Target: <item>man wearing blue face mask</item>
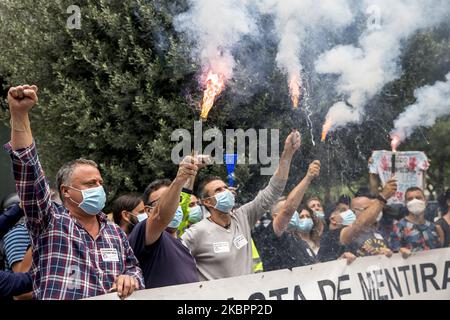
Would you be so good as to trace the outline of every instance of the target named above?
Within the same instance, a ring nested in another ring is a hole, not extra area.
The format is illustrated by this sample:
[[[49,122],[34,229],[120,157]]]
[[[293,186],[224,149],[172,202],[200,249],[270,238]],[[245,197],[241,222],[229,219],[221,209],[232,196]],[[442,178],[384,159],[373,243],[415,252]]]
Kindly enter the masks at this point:
[[[235,197],[223,180],[217,177],[211,177],[203,181],[199,187],[200,197],[203,205],[210,212],[210,217],[195,224],[185,231],[182,238],[190,249],[197,262],[198,275],[201,281],[244,275],[253,273],[253,264],[251,240],[251,230],[261,216],[268,211],[281,195],[285,187],[288,176],[292,158],[301,145],[300,133],[296,131],[289,135],[285,142],[285,146],[280,159],[279,167],[266,188],[260,192],[254,200],[234,210],[235,202]]]
[[[180,206],[180,196],[184,186],[191,180],[195,179],[198,169],[202,166],[193,163],[189,157],[180,164],[178,173],[173,182],[167,179],[154,181],[148,185],[143,195],[143,199],[149,218],[136,226],[128,237],[134,252],[140,263],[144,274],[145,285],[146,289],[197,282],[198,278],[195,260],[188,249],[177,236],[177,231],[183,219],[183,212]]]
[[[396,192],[397,188],[397,182],[393,177],[385,186],[379,195],[375,198],[367,191],[361,189],[351,201],[351,210],[356,217],[353,223],[341,229],[339,237],[340,244],[346,246],[348,250],[358,257],[365,256],[380,255],[384,255],[388,257],[392,256],[392,252],[389,248],[387,240],[383,236],[378,230],[378,223],[381,219],[383,214],[382,211],[385,207],[388,199],[392,197]]]
[[[340,243],[340,235],[343,228],[352,225],[356,220],[356,215],[346,206],[338,204],[335,210],[330,214],[330,222],[328,230],[324,234],[321,240],[319,252],[317,256],[320,262],[326,262],[341,259],[346,259],[348,264],[350,264],[357,258],[354,254],[348,251],[346,247]]]
[[[285,197],[278,199],[276,203],[271,209],[271,213],[274,221],[270,223],[261,231],[255,234],[255,242],[261,256],[265,271],[271,271],[298,267],[313,264],[318,262],[309,244],[303,239],[302,234],[309,233],[313,230],[314,223],[310,212],[296,212],[302,201],[306,191],[314,179],[320,175],[320,161],[317,160],[310,164],[307,174],[302,180],[289,194],[287,198]]]
[[[30,126],[29,112],[37,102],[37,86],[25,86],[11,88],[8,93],[8,101],[11,113],[11,141],[4,147],[11,156],[16,186],[27,220],[27,228],[30,234],[33,248],[33,259],[31,272],[33,280],[33,297],[37,299],[55,299],[59,300],[78,299],[104,294],[115,289],[121,298],[127,297],[136,289],[143,288],[142,272],[130,247],[125,233],[102,212],[106,199],[102,178],[95,162],[82,159],[73,161],[63,166],[59,171],[57,177],[57,185],[63,205],[59,205],[51,201],[51,193],[38,157]]]

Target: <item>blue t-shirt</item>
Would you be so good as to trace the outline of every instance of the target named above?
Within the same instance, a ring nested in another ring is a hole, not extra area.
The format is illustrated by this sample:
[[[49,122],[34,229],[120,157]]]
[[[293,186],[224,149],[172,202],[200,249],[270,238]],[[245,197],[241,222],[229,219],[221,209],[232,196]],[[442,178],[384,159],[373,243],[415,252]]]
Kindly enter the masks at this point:
[[[146,223],[146,219],[135,226],[129,236],[129,242],[138,261],[143,272],[146,289],[197,282],[199,281],[195,260],[188,249],[180,239],[174,239],[168,232],[164,231],[156,242],[149,246],[145,246]]]
[[[11,270],[14,263],[22,261],[24,257],[27,250],[31,244],[30,237],[27,229],[25,224],[18,224],[7,233],[4,238],[4,248],[6,259],[6,269]]]

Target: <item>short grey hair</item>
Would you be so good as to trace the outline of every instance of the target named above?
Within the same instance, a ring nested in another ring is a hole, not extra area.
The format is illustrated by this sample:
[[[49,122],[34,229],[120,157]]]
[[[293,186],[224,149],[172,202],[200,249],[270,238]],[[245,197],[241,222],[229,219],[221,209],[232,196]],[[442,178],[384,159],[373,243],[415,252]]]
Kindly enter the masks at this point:
[[[65,201],[62,199],[64,199],[63,195],[61,191],[61,186],[64,185],[70,185],[73,172],[77,166],[82,165],[89,165],[94,167],[98,169],[98,167],[97,163],[91,160],[80,158],[81,159],[74,160],[67,163],[62,166],[59,170],[57,174],[56,180],[56,184],[57,190],[62,201]]]

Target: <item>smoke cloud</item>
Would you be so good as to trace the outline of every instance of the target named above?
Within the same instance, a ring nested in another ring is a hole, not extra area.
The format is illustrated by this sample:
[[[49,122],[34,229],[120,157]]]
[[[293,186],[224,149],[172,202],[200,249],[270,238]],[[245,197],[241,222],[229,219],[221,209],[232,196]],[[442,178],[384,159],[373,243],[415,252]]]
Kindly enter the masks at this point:
[[[402,141],[409,137],[417,127],[429,127],[433,126],[438,118],[450,115],[450,73],[447,73],[445,82],[440,81],[433,85],[425,86],[416,90],[415,95],[417,102],[406,109],[397,119],[394,123],[395,128],[391,134],[397,136]]]
[[[296,1],[274,0],[258,0],[258,6],[263,14],[269,14],[274,16],[276,32],[278,39],[278,52],[276,58],[277,65],[280,70],[287,75],[291,93],[291,96],[298,95],[302,84],[302,74],[303,67],[301,61],[302,48],[306,46],[314,46],[315,43],[307,40],[312,38],[311,35],[325,30],[330,31],[344,27],[351,23],[353,19],[353,15],[348,4],[348,0],[312,0]]]
[[[418,31],[439,24],[448,14],[448,5],[439,0],[432,1],[406,0],[391,1],[387,0],[364,0],[361,10],[366,8],[369,19],[367,30],[359,37],[358,45],[340,45],[321,55],[316,62],[316,69],[319,74],[334,74],[338,76],[336,88],[338,94],[346,98],[347,103],[339,102],[332,106],[326,118],[332,121],[334,129],[344,126],[349,123],[359,123],[363,120],[365,104],[372,98],[388,83],[402,76],[399,63],[403,42]]]
[[[201,63],[203,75],[209,70],[219,73],[227,80],[233,78],[233,69],[237,66],[233,52],[250,55],[244,61],[253,61],[256,53],[238,51],[246,45],[243,41],[245,36],[251,37],[252,41],[262,41],[261,31],[270,32],[277,44],[276,65],[286,76],[291,96],[299,95],[304,77],[304,59],[315,61],[313,70],[308,71],[336,76],[335,92],[328,93],[328,97],[335,95],[338,101],[331,107],[327,115],[327,126],[333,130],[351,123],[360,123],[364,120],[366,104],[388,84],[403,75],[400,63],[403,48],[407,40],[419,31],[435,26],[448,19],[450,8],[446,0],[361,0],[304,0],[298,1],[276,0],[188,0],[189,10],[174,17],[176,31],[185,33],[194,45],[192,51],[193,57]],[[258,24],[261,18],[268,16],[273,20],[273,30],[260,30]],[[336,34],[342,43],[330,49],[333,44],[323,42],[331,34]],[[260,70],[268,68],[266,59],[258,59]],[[252,88],[245,86],[250,95]],[[245,64],[239,67],[245,69]],[[204,79],[199,79],[202,85]]]

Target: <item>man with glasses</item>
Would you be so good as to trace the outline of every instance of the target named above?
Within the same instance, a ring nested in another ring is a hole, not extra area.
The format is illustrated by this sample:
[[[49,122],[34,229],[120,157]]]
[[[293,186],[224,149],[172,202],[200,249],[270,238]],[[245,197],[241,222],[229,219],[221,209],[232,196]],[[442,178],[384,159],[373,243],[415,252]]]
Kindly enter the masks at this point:
[[[392,256],[392,252],[389,248],[386,240],[377,230],[378,223],[381,219],[383,215],[383,209],[386,205],[388,199],[394,195],[397,189],[397,183],[395,179],[391,179],[385,186],[382,192],[375,198],[367,191],[358,192],[355,197],[351,202],[351,209],[354,214],[353,223],[345,223],[346,226],[340,231],[340,243],[347,247],[348,251],[358,257],[384,254],[388,257]]]
[[[181,163],[176,177],[172,182],[167,179],[153,181],[146,189],[143,195],[145,210],[149,218],[136,225],[129,236],[130,243],[143,271],[146,289],[198,282],[198,276],[196,270],[196,263],[189,250],[177,236],[177,230],[183,219],[183,213],[180,206],[180,196],[184,186],[190,181],[195,179],[197,171],[202,165],[194,164],[192,156]]]

